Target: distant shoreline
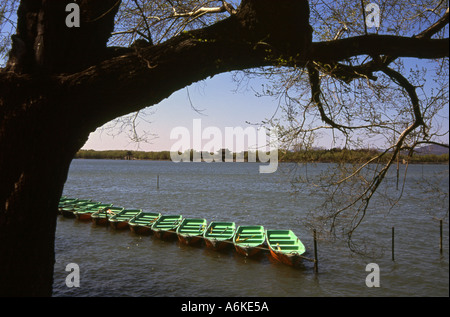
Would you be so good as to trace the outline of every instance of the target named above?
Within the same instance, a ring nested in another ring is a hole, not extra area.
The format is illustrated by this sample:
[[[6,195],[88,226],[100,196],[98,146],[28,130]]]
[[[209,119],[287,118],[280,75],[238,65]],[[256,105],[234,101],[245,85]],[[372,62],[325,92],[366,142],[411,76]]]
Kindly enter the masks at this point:
[[[334,149],[330,150],[315,150],[296,152],[289,152],[279,151],[279,163],[340,163],[344,162],[349,163],[361,163],[366,162],[378,153],[376,150],[349,150]],[[137,160],[160,161],[171,161],[170,151],[158,151],[152,152],[138,151],[116,150],[96,151],[98,150],[81,150],[76,153],[74,158],[79,159],[98,159],[121,160]],[[410,164],[449,164],[449,153],[445,154],[415,154],[409,158],[407,155],[400,155],[399,162],[401,165],[407,162]],[[375,161],[374,163],[381,163],[386,162],[392,157],[389,152],[380,160]],[[248,151],[240,154],[244,158],[244,162],[248,162]],[[194,154],[192,149],[190,154],[191,162]],[[236,160],[237,153],[233,153],[234,160]],[[223,151],[223,160],[226,157]],[[201,155],[197,151],[196,155]],[[230,151],[227,155],[231,155]]]

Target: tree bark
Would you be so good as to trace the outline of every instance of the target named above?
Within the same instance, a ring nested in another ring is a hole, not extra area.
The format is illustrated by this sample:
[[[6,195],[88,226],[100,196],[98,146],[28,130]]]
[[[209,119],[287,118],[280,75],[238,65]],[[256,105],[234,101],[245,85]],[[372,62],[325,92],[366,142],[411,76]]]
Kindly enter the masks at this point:
[[[54,253],[54,243],[58,200],[61,195],[71,161],[75,153],[86,141],[90,131],[86,127],[75,106],[69,108],[70,93],[63,89],[61,74],[79,71],[100,61],[106,53],[106,42],[113,28],[114,10],[110,10],[117,1],[113,0],[97,1],[87,0],[79,1],[83,16],[81,29],[72,29],[65,26],[66,11],[64,6],[70,1],[34,0],[22,0],[18,12],[18,27],[13,39],[13,46],[6,69],[0,72],[0,262],[0,296],[52,296]],[[92,20],[107,11],[111,12],[100,19]],[[86,107],[92,107],[88,99],[82,104]]]
[[[10,87],[11,90],[0,98],[0,180],[0,273],[0,296],[51,296],[52,290],[54,255],[54,240],[58,200],[61,195],[70,163],[78,148],[82,146],[87,134],[80,133],[72,121],[67,118],[61,105],[58,94],[51,93],[52,83],[41,81],[31,81],[16,87]]]
[[[74,73],[99,62],[104,57],[106,50],[106,44],[114,27],[114,17],[117,12],[120,1],[112,0],[97,1],[93,0],[78,0],[80,11],[80,27],[66,27],[66,17],[70,13],[66,11],[66,6],[74,1],[66,0],[22,0],[18,10],[18,23],[16,33],[13,37],[13,46],[8,63],[7,69],[19,73],[36,73],[43,72],[48,74],[61,73]]]

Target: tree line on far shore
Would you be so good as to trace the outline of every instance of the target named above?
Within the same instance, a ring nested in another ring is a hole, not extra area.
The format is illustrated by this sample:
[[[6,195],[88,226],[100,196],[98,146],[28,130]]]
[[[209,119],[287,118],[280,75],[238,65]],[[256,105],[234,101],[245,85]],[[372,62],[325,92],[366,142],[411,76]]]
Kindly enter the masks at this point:
[[[351,163],[366,162],[379,153],[377,150],[363,149],[354,150],[334,148],[332,149],[315,149],[304,151],[289,151],[279,150],[278,158],[280,162],[311,162],[320,163],[347,162]],[[148,151],[110,150],[103,151],[91,150],[79,150],[75,156],[76,159],[101,159],[124,160],[154,160],[167,161],[171,160],[171,155],[170,151]],[[400,155],[399,160],[402,163],[408,162],[411,163],[449,163],[449,154],[417,154],[409,155],[406,153]],[[374,161],[379,163],[384,162],[391,158],[389,154],[382,157],[382,159]],[[248,151],[243,152],[244,161],[248,162]],[[194,154],[200,154],[190,149],[190,157],[192,161]],[[225,153],[229,150],[222,150],[222,158],[224,161]],[[237,154],[233,153],[234,160],[236,160]]]

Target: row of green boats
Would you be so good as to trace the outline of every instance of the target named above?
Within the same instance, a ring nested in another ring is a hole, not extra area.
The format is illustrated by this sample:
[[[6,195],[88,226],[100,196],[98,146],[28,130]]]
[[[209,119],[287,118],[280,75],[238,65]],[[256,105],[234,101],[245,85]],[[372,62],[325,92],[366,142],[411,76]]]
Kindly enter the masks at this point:
[[[58,207],[60,214],[68,218],[76,218],[81,221],[91,221],[97,225],[108,225],[117,230],[128,229],[137,234],[144,235],[152,234],[161,239],[177,239],[182,243],[189,245],[200,244],[203,240],[207,247],[217,250],[221,250],[233,245],[238,253],[248,257],[257,255],[263,250],[268,250],[274,259],[287,265],[296,266],[301,260],[306,248],[292,230],[267,230],[261,225],[238,226],[233,222],[224,222],[214,221],[208,224],[205,218],[185,218],[181,215],[164,215],[153,212],[145,212],[140,209],[128,209],[96,201],[62,197]]]

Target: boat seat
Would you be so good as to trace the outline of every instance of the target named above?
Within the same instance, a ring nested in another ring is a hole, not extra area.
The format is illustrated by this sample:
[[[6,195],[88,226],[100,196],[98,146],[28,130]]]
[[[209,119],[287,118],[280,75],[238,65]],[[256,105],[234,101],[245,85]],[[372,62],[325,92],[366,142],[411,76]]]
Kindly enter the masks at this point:
[[[283,251],[287,251],[291,250],[295,251],[298,250],[298,246],[284,246],[280,245],[281,250]],[[276,250],[277,250],[277,247],[273,248]]]
[[[280,246],[287,245],[293,245],[297,242],[296,241],[290,240],[270,240],[269,242],[273,245],[279,244]]]
[[[243,241],[241,240],[245,241],[258,240],[260,240],[264,237],[261,235],[257,236],[252,236],[248,237],[242,236],[236,237],[236,240]]]
[[[240,236],[241,238],[252,237],[260,237],[265,236],[260,232],[257,232],[253,233],[248,233],[250,234],[246,233],[242,234],[243,233],[237,233],[237,236]]]
[[[205,230],[201,230],[198,228],[191,228],[193,229],[187,228],[183,228],[179,231],[182,232],[202,232]]]
[[[261,239],[257,239],[253,238],[254,239],[241,239],[237,240],[236,238],[235,242],[238,244],[249,244],[258,242],[258,243],[262,241]]]
[[[228,238],[226,239],[230,238],[230,235],[228,234],[209,234],[205,237],[210,238],[221,238],[219,239]]]

